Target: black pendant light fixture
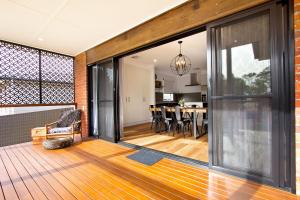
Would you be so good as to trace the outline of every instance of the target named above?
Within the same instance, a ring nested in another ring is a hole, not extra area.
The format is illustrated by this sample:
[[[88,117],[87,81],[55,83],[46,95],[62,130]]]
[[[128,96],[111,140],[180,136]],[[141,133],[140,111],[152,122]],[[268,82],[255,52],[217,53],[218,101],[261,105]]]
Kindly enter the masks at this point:
[[[178,41],[178,42],[180,46],[180,50],[178,55],[172,59],[170,66],[171,70],[177,74],[177,75],[182,76],[190,71],[191,67],[191,63],[190,59],[186,56],[182,54],[181,49],[182,41]]]

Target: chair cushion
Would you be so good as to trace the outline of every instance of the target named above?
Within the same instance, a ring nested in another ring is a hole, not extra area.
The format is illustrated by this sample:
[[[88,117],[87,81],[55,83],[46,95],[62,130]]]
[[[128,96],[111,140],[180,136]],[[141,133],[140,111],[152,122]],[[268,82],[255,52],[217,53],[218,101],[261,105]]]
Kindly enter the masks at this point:
[[[71,127],[56,127],[58,128],[54,128],[50,129],[48,133],[51,134],[59,133],[70,132],[71,131]]]
[[[70,110],[66,111],[61,115],[59,121],[58,119],[57,127],[67,127],[71,126],[71,124],[77,121],[80,121],[81,119],[81,113],[79,109],[74,109],[76,110]],[[74,127],[75,129],[76,130],[80,128],[78,124],[77,126]]]

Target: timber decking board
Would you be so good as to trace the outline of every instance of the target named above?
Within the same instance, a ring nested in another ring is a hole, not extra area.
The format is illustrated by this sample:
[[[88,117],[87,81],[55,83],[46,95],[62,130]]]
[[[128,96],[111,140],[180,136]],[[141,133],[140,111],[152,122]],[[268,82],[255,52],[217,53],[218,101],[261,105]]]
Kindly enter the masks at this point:
[[[39,145],[34,145],[27,143],[0,148],[0,200],[5,199],[124,199],[240,199],[297,199],[297,196],[278,189],[204,169],[191,166],[171,160],[165,158],[150,167],[126,158],[136,150],[101,140],[89,140],[65,149],[49,151],[45,150]]]

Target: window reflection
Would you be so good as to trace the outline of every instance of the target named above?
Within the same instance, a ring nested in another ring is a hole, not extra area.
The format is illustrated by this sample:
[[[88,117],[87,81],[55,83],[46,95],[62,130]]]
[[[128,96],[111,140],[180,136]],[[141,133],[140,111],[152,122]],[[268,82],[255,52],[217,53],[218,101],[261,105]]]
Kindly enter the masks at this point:
[[[253,44],[252,44],[241,45],[243,46],[233,47],[231,50],[232,70],[232,74],[235,81],[240,83],[239,87],[244,88],[243,92],[245,95],[258,94],[267,94],[271,92],[270,77],[270,59],[263,60],[259,60],[258,56],[255,56],[254,52]]]
[[[269,22],[269,18],[268,14],[264,14],[264,15],[243,21],[219,27],[216,31],[216,40],[217,72],[217,86],[216,95],[220,96],[227,95],[225,96],[260,95],[267,95],[271,93],[270,62],[271,54],[270,56]]]
[[[256,95],[271,94],[270,59],[259,59],[259,56],[255,55],[255,49],[253,43],[249,43],[251,44],[247,44],[227,49],[223,49],[221,52],[222,60],[221,73],[222,71],[221,81],[219,85],[219,95]]]

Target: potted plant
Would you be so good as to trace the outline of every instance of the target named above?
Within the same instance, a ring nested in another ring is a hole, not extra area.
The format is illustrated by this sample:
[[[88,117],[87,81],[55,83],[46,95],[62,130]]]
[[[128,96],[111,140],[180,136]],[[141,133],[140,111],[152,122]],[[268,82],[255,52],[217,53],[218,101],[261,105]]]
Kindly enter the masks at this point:
[[[178,101],[180,102],[178,102],[181,107],[184,107],[185,100],[183,98]]]

